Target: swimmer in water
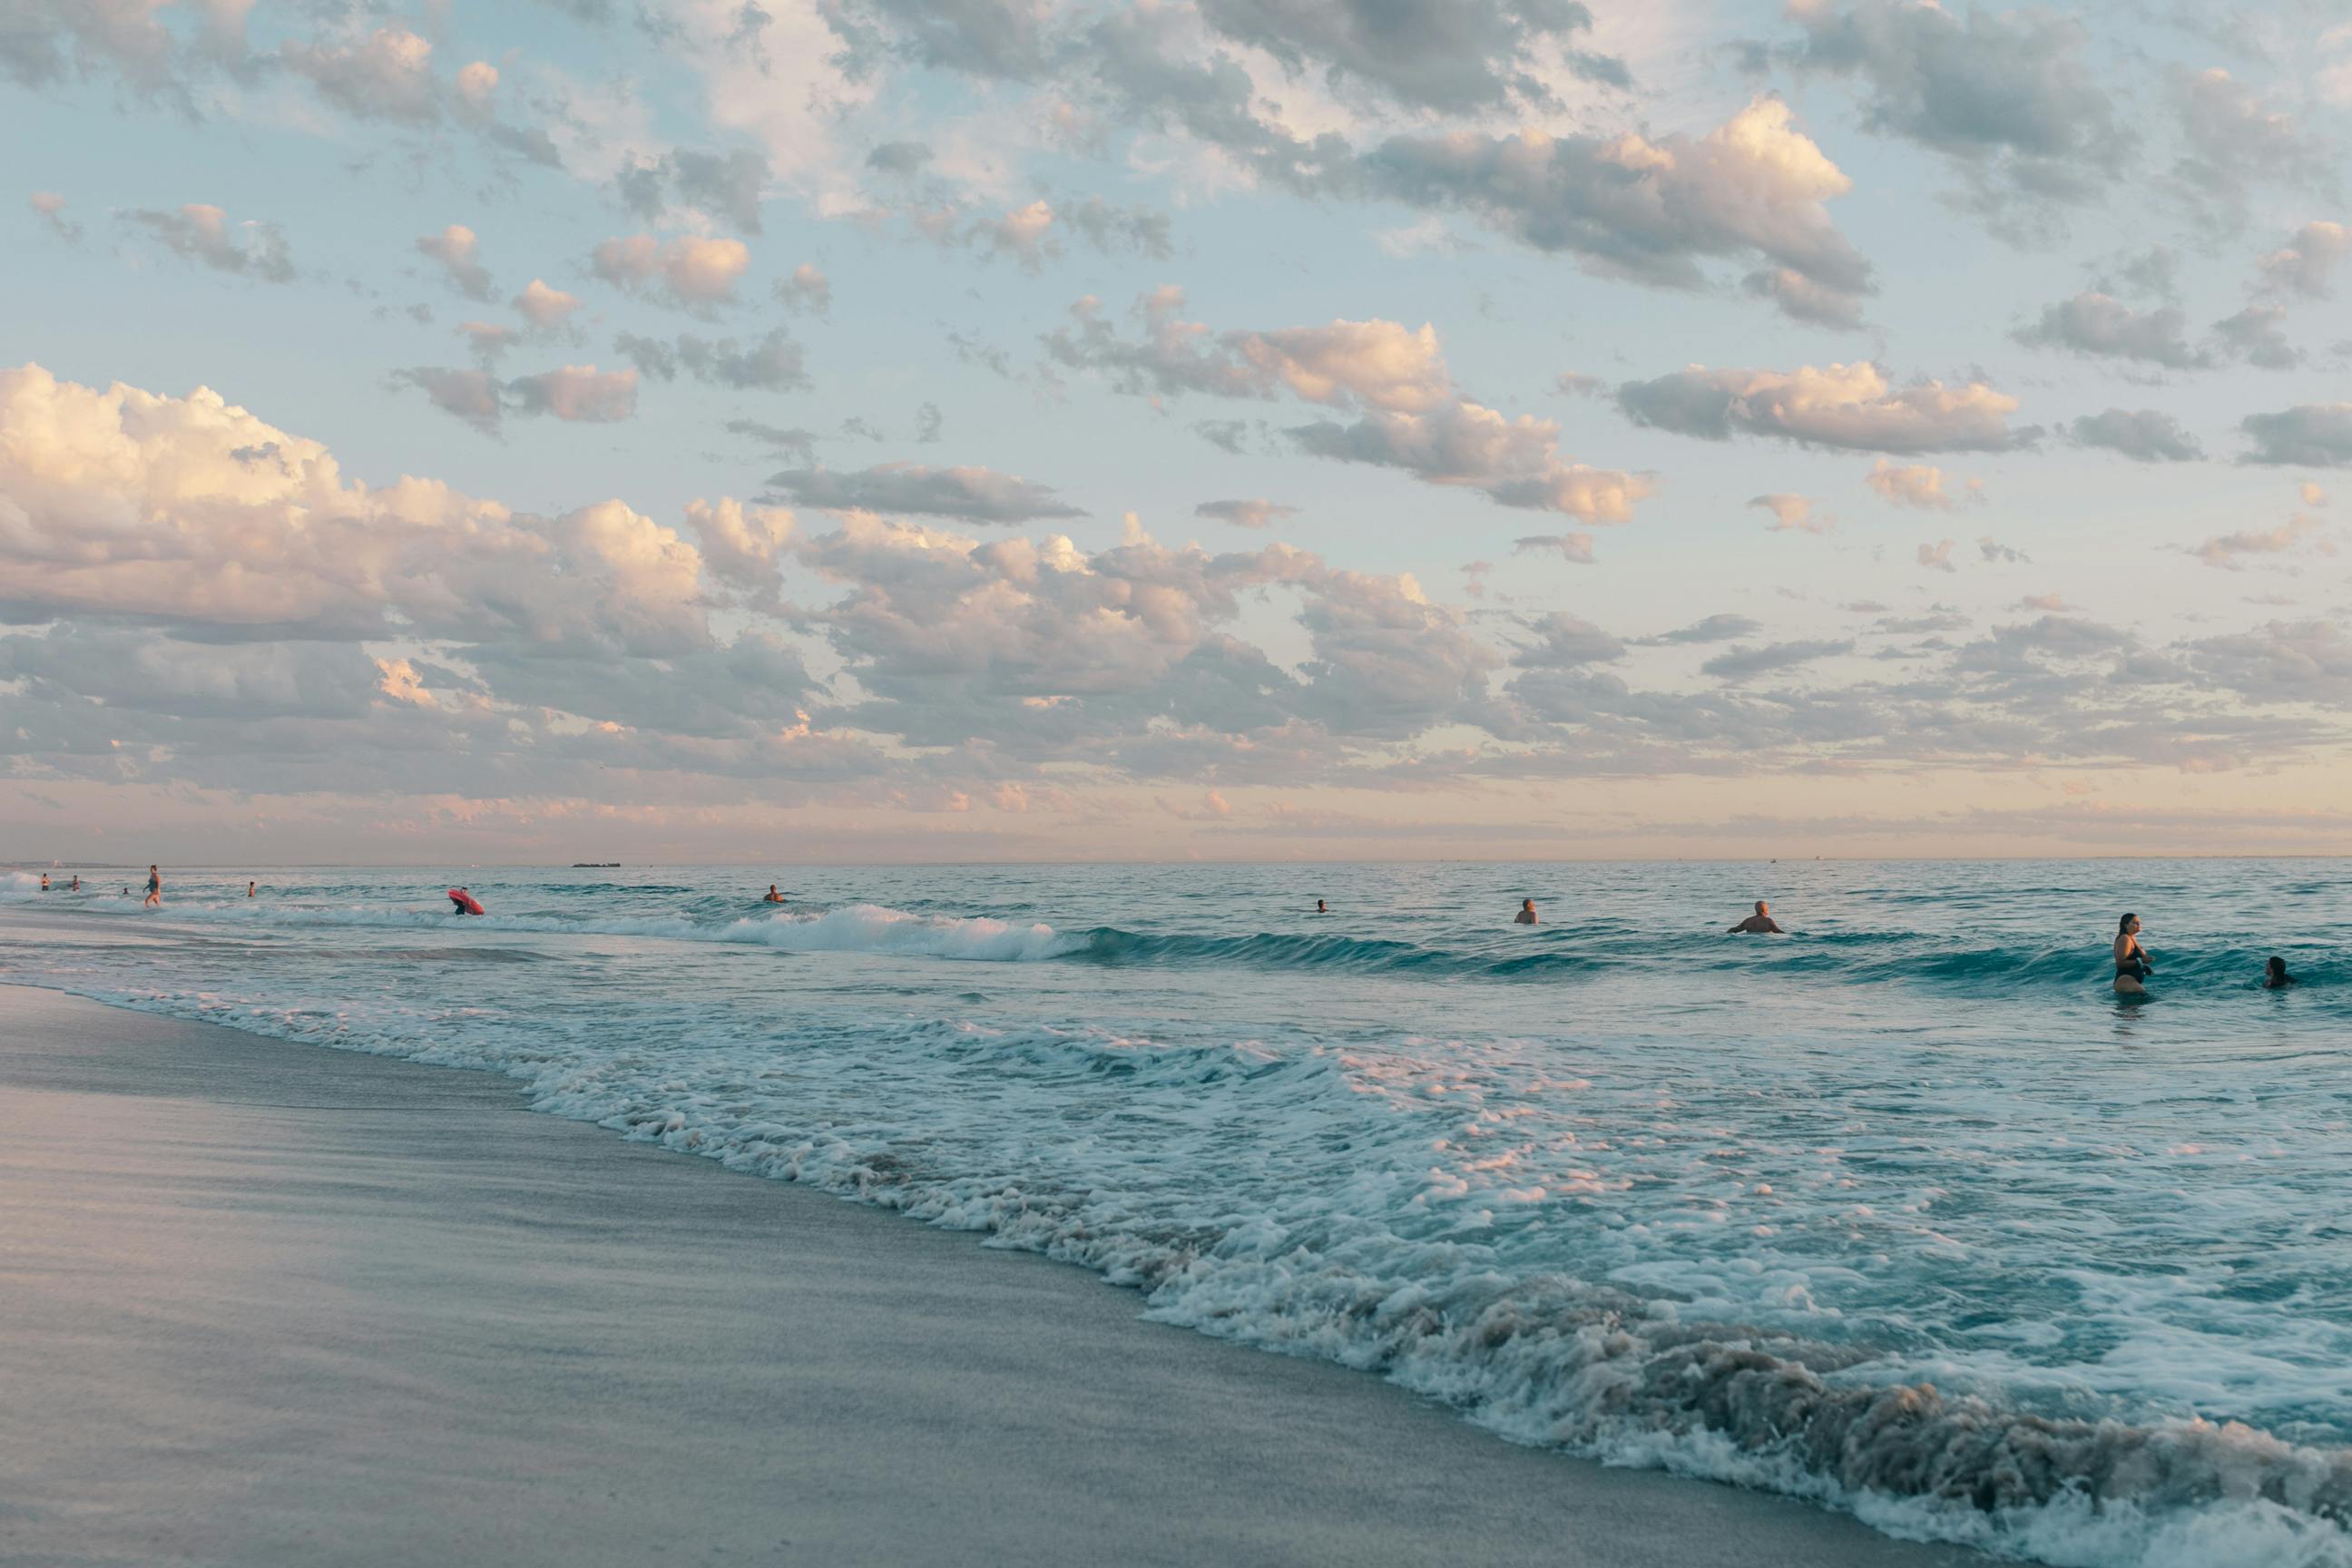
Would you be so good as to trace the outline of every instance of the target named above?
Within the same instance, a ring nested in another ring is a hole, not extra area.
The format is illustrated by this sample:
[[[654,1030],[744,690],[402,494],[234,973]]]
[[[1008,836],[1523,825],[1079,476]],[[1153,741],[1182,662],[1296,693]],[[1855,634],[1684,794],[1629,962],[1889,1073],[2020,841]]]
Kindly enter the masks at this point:
[[[785,902],[783,896],[779,892],[777,886],[772,884],[761,901],[780,904]]]
[[[468,890],[463,887],[449,890],[448,894],[455,912],[463,915],[469,915],[477,911],[467,907],[467,900],[470,897]]]
[[[151,863],[146,894],[142,907],[160,907],[162,880],[158,868]]]
[[[1534,900],[1530,898],[1523,900],[1522,905],[1515,917],[1515,923],[1528,925],[1540,924]]]
[[[80,884],[79,876],[77,873],[72,879],[68,891],[78,892],[80,890]]]
[[[1325,900],[1318,899],[1315,912],[1318,914],[1328,913],[1328,908]]]
[[[1759,900],[1754,904],[1754,914],[1727,929],[1727,934],[1746,933],[1775,933],[1785,934],[1785,931],[1770,917],[1767,901]]]
[[[253,882],[247,882],[245,886],[245,896],[249,899],[253,896],[253,889],[260,884]]]
[[[2272,956],[2267,962],[2266,973],[2263,984],[2266,989],[2282,989],[2298,984],[2298,981],[2288,973],[2283,957]]]
[[[50,890],[50,879],[47,873],[42,872],[40,881],[40,890],[44,892]]]
[[[2137,991],[2143,988],[2141,984],[2152,972],[2152,965],[2137,938],[2143,926],[2136,914],[2126,912],[2119,918],[2117,934],[2113,944],[2116,971],[2115,988],[2119,991]]]

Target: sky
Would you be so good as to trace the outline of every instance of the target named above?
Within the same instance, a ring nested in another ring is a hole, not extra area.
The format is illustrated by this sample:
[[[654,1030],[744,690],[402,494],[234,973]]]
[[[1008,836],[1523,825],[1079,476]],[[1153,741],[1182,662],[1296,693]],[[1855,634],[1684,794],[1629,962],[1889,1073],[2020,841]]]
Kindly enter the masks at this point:
[[[1046,0],[0,0],[0,857],[58,862],[857,861],[2352,853],[2352,563],[2341,552],[2352,507],[2352,1],[1946,7],[1906,0],[1155,0],[1113,6]]]

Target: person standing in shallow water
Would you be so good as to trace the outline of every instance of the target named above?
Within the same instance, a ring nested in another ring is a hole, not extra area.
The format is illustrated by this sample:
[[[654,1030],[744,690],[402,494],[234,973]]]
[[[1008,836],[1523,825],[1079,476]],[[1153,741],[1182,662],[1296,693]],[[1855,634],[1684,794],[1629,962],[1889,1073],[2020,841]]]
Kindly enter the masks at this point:
[[[762,902],[782,904],[785,900],[779,891],[777,885],[772,884],[762,900]]]
[[[1523,900],[1522,905],[1515,917],[1515,923],[1526,925],[1533,925],[1540,923],[1534,900],[1530,898]]]
[[[257,882],[249,879],[247,896],[249,900],[257,897]]]
[[[162,879],[157,866],[151,864],[146,894],[142,907],[160,907]]]
[[[1752,933],[1773,933],[1785,934],[1785,931],[1770,917],[1768,901],[1760,900],[1755,902],[1753,914],[1727,929],[1727,934]]]

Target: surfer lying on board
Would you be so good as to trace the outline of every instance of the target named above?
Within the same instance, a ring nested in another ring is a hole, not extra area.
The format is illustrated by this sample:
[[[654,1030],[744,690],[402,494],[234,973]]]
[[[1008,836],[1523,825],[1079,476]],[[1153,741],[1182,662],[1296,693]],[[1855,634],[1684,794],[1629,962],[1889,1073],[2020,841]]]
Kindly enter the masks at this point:
[[[1786,933],[1769,915],[1768,901],[1759,900],[1755,904],[1753,914],[1727,929],[1727,934],[1748,933]]]
[[[2116,970],[2115,989],[2125,992],[2137,992],[2143,988],[2141,984],[2152,972],[2152,966],[2137,936],[2143,927],[2136,914],[2127,912],[2120,917],[2117,934],[2113,944]]]

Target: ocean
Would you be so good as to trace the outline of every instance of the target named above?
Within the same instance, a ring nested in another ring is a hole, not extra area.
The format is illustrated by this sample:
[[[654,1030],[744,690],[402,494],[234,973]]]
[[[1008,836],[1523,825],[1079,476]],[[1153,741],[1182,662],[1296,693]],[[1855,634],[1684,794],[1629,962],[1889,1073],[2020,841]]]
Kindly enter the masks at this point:
[[[1510,1440],[1806,1496],[1895,1532],[2079,1568],[2308,1568],[2352,1564],[2352,966],[2340,952],[2352,863],[2328,860],[354,869],[165,869],[165,906],[141,910],[144,868],[86,868],[79,895],[0,872],[0,979],[304,1042],[509,1074],[541,1110],[1081,1264],[1137,1289],[1152,1319],[1384,1375]],[[2137,911],[2156,969],[2144,1002],[2116,997],[2108,947],[2123,911]],[[1725,935],[1761,896],[1790,935]],[[462,883],[489,913],[455,916],[441,889]],[[2273,952],[2305,984],[2261,988]],[[1545,923],[1510,923],[1527,896]]]

